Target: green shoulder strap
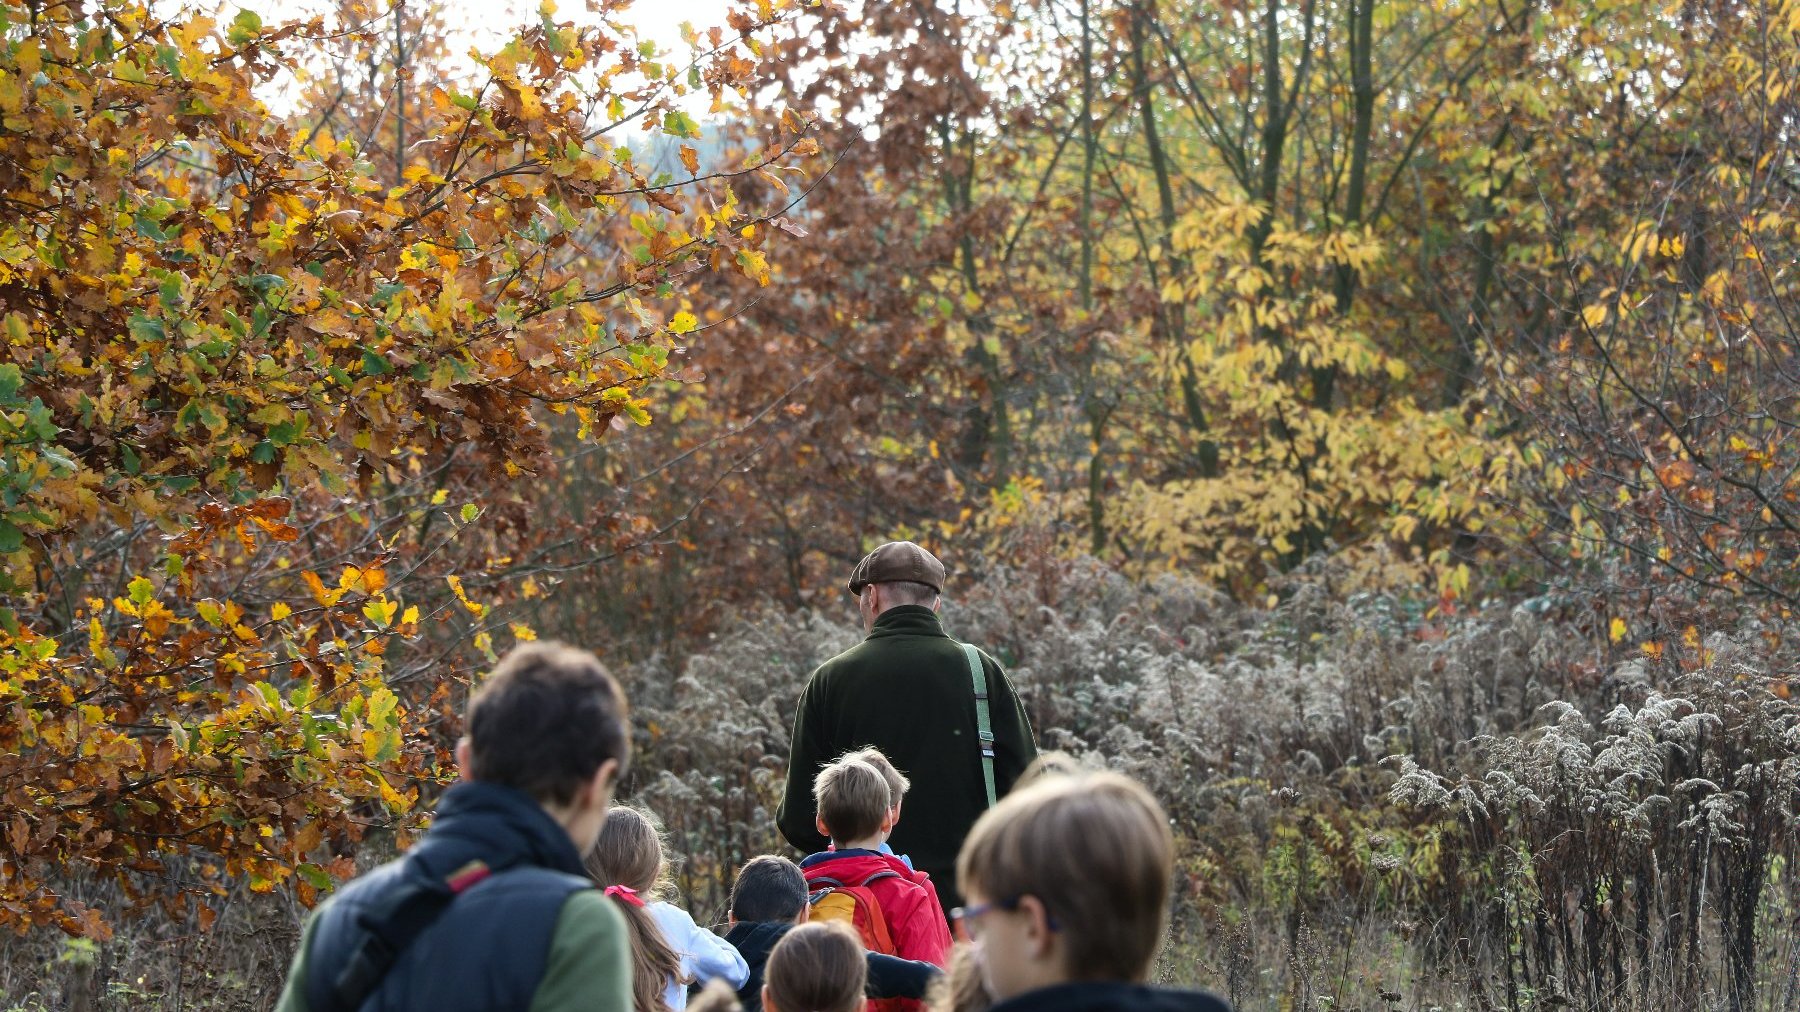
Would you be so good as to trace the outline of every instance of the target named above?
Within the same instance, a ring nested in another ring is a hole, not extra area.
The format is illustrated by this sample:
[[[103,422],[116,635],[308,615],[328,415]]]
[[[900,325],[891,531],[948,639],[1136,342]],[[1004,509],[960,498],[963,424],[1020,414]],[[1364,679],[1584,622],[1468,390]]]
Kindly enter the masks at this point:
[[[993,807],[997,801],[994,768],[995,752],[985,671],[978,650],[971,644],[961,644],[969,666],[975,698],[979,741],[987,807]]]

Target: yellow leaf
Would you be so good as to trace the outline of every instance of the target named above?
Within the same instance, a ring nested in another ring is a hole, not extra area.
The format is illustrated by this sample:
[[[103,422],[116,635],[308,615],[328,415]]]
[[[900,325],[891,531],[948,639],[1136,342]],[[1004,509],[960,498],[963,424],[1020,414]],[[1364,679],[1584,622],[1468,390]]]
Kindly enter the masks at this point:
[[[371,600],[365,604],[362,610],[363,615],[380,628],[386,628],[391,625],[394,615],[398,609],[398,603],[390,600]]]
[[[1614,617],[1610,623],[1610,635],[1612,642],[1616,643],[1622,640],[1627,633],[1627,624],[1622,618]]]
[[[1606,320],[1608,313],[1607,307],[1602,304],[1593,304],[1584,308],[1580,314],[1585,325],[1591,328],[1600,326]]]
[[[672,334],[681,335],[691,332],[696,328],[698,321],[693,313],[686,311],[682,311],[675,314],[668,325],[668,329]]]
[[[278,621],[284,620],[292,614],[292,609],[286,603],[278,602],[271,607],[271,621]]]

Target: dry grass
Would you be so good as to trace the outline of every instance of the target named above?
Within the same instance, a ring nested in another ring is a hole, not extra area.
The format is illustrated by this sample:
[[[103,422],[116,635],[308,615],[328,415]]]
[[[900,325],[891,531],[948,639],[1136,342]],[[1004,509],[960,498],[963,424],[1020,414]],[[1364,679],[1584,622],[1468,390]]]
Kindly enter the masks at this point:
[[[1317,573],[1285,589],[1276,609],[1247,609],[1179,576],[1140,586],[1091,561],[1017,572],[1000,569],[944,613],[951,633],[987,645],[1009,665],[1043,743],[1142,778],[1168,805],[1182,842],[1174,920],[1158,978],[1215,989],[1249,1010],[1597,1009],[1792,1012],[1800,1008],[1800,894],[1793,883],[1800,770],[1800,711],[1770,692],[1762,626],[1714,628],[1710,665],[1625,661],[1588,604],[1546,597],[1449,621],[1427,621],[1402,598],[1335,594]],[[659,656],[619,669],[635,704],[638,757],[627,794],[661,814],[680,862],[675,877],[698,920],[721,917],[730,872],[752,855],[782,849],[771,818],[783,775],[791,713],[806,670],[859,638],[852,614],[787,613],[751,612],[680,661]],[[16,1008],[255,1008],[272,1003],[302,915],[285,897],[236,894],[211,937],[170,922],[137,926],[91,951],[54,938],[9,939],[0,955],[0,988]]]

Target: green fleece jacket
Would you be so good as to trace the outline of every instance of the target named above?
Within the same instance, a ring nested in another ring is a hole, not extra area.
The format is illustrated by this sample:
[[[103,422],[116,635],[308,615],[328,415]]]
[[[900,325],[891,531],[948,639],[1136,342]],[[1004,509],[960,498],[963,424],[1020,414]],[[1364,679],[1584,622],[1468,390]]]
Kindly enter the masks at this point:
[[[957,894],[953,874],[955,859],[966,833],[986,807],[972,682],[961,644],[946,635],[932,609],[910,605],[893,608],[879,615],[865,641],[824,663],[813,673],[800,698],[794,722],[788,781],[778,815],[778,826],[790,842],[805,854],[823,850],[829,842],[815,830],[816,809],[812,789],[817,770],[845,753],[873,744],[912,782],[889,844],[895,853],[909,856],[917,868],[929,872],[949,905]],[[1027,716],[999,662],[983,653],[996,751],[995,767],[997,794],[1004,795],[1037,754]]]

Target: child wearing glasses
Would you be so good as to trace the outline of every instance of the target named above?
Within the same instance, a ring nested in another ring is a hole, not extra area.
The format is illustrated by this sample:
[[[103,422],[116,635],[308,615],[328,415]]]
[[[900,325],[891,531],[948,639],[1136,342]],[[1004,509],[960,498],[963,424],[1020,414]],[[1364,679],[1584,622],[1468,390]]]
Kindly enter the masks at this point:
[[[958,856],[958,878],[968,902],[960,916],[973,944],[983,983],[995,1001],[990,1012],[1109,1012],[1113,1010],[1151,1010],[1155,1012],[1231,1012],[1227,1003],[1207,993],[1150,987],[1145,983],[1166,928],[1174,849],[1166,816],[1154,798],[1138,783],[1114,773],[1050,775],[1010,794],[977,821]]]

